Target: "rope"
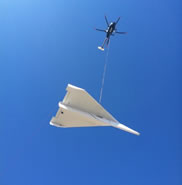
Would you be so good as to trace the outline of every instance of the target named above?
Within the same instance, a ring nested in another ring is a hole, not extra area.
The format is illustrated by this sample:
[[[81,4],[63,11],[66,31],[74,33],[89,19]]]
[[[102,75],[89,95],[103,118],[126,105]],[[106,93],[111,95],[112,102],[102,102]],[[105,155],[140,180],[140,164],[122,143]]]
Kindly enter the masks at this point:
[[[109,50],[110,43],[109,42],[108,46],[105,58],[105,61],[103,74],[101,87],[100,94],[99,103],[101,103],[103,91],[104,86],[105,78],[106,71],[108,62]]]

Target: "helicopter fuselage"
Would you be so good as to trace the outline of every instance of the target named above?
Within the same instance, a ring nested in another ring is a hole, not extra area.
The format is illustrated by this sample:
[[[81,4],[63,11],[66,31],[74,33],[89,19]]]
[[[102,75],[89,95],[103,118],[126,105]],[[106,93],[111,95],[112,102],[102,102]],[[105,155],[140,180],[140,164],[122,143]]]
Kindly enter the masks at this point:
[[[114,22],[110,24],[106,32],[107,33],[106,36],[108,39],[112,34],[114,30],[115,32],[115,29],[116,23]]]

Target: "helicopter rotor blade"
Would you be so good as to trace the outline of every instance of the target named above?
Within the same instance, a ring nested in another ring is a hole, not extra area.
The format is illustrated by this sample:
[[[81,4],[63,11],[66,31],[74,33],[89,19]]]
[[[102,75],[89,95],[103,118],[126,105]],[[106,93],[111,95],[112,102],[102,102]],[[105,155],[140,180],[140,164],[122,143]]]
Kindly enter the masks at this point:
[[[117,31],[114,33],[121,34],[127,34],[127,32],[117,32]]]
[[[109,27],[109,24],[106,16],[105,15],[105,20],[108,27]]]
[[[120,18],[121,17],[119,17],[116,22],[116,24],[119,22]]]
[[[106,30],[100,29],[95,28],[95,30],[103,32],[106,32]]]

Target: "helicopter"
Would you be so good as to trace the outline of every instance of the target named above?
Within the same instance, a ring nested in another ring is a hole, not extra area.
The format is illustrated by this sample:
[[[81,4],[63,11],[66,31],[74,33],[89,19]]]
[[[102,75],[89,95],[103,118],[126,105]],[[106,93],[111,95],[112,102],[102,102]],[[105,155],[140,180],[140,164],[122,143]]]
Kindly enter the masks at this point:
[[[118,32],[116,28],[116,26],[120,19],[120,17],[118,18],[116,22],[111,22],[109,25],[109,23],[106,16],[105,15],[105,20],[108,27],[106,30],[100,29],[98,29],[96,28],[97,31],[105,32],[106,34],[106,38],[105,38],[103,43],[102,46],[98,46],[98,50],[99,49],[103,51],[104,51],[104,45],[106,44],[108,46],[110,41],[110,37],[111,35],[114,36],[114,33],[119,34],[127,34],[127,32]]]

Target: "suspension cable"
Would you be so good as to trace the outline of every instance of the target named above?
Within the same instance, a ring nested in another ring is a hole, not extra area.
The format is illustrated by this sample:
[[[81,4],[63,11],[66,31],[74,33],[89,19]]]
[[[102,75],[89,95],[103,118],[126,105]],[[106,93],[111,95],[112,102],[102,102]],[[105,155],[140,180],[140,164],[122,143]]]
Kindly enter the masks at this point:
[[[110,45],[110,42],[109,42],[106,54],[105,59],[104,69],[103,74],[101,87],[100,92],[99,104],[100,102],[101,104],[102,98],[104,85],[106,72],[107,68],[108,61],[109,51],[110,46],[109,48]]]

